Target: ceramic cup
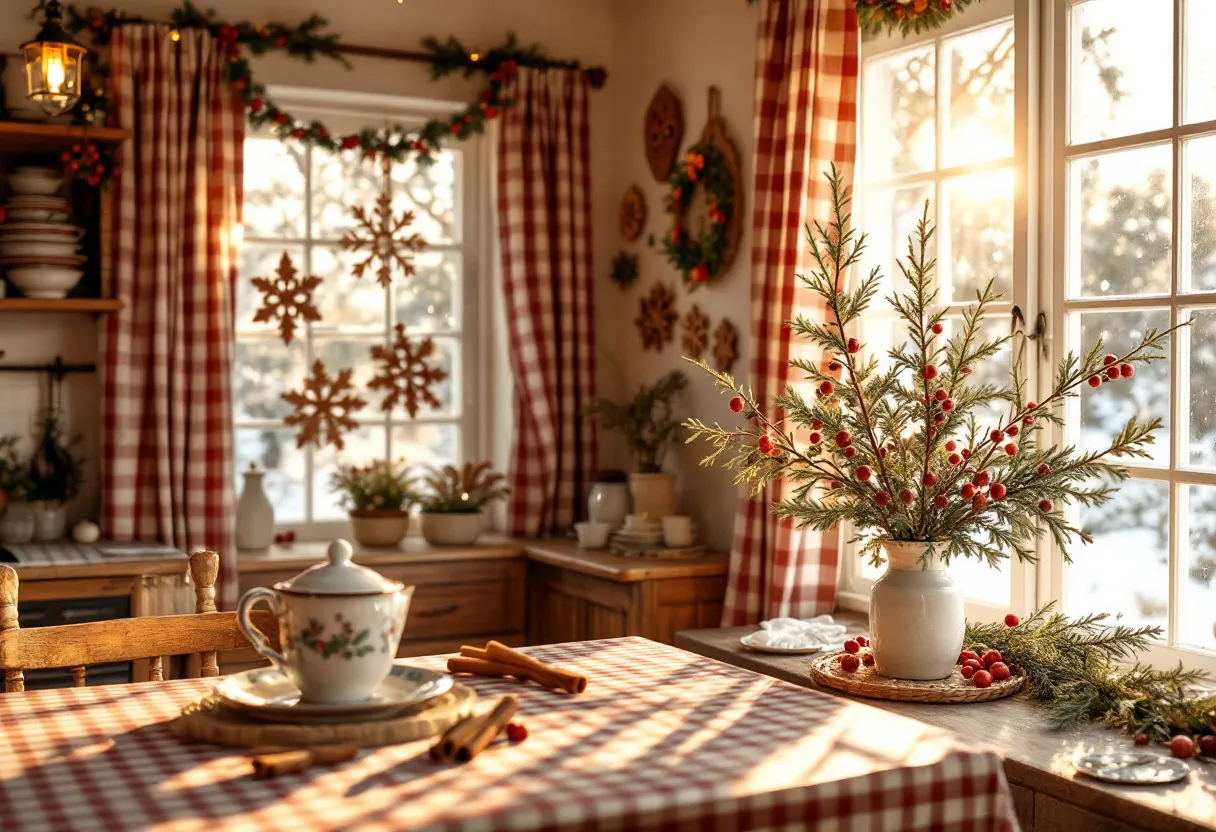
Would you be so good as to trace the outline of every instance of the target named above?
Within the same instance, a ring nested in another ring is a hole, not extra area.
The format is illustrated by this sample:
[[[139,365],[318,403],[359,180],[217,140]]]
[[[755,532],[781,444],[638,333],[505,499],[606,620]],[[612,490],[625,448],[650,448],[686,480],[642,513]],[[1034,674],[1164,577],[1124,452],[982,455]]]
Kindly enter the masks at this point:
[[[604,548],[607,544],[612,526],[608,523],[602,522],[581,522],[574,525],[578,539],[578,544],[581,548],[592,549]]]
[[[642,532],[647,531],[652,527],[653,523],[647,514],[628,514],[625,518],[625,529],[630,532]]]
[[[673,515],[662,518],[662,527],[664,544],[669,547],[685,547],[693,544],[693,529],[691,517],[680,515]]]

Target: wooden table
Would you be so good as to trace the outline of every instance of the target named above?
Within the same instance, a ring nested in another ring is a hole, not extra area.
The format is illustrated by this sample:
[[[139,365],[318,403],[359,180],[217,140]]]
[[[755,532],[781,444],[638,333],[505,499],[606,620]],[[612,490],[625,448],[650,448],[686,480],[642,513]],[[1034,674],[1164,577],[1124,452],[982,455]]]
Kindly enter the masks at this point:
[[[639,638],[548,646],[530,651],[542,659],[579,670],[589,677],[587,693],[575,697],[508,680],[470,679],[486,704],[506,692],[518,696],[529,738],[521,744],[500,743],[464,766],[430,762],[425,741],[362,751],[352,763],[269,780],[253,780],[248,758],[230,749],[179,742],[169,724],[182,707],[210,689],[210,681],[196,680],[0,695],[0,828],[6,832],[121,829],[402,830],[770,828],[1013,831],[1012,803],[997,756],[938,728],[721,664]],[[426,657],[410,663],[442,669],[443,657]]]
[[[1140,829],[1168,832],[1216,829],[1216,765],[1194,763],[1195,773],[1187,780],[1172,785],[1144,787],[1111,785],[1076,774],[1071,762],[1079,755],[1091,751],[1131,748],[1130,739],[1098,724],[1054,732],[1047,725],[1044,707],[1018,696],[993,702],[958,705],[912,703],[856,698],[860,702],[956,733],[997,750],[1004,759],[1005,773],[1013,791],[1023,832],[1129,832]],[[676,646],[707,657],[808,688],[817,689],[807,670],[811,657],[764,654],[744,649],[738,638],[757,629],[749,626],[678,632]],[[837,617],[864,632],[865,618],[847,613]],[[839,692],[829,692],[846,699],[854,699]]]

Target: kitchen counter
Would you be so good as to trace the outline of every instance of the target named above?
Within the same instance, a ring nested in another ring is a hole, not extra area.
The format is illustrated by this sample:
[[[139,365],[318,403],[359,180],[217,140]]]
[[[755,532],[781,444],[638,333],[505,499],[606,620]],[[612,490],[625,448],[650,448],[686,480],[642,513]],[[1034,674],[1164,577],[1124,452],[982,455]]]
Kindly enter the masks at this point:
[[[352,541],[355,562],[370,567],[407,563],[416,564],[439,564],[474,560],[522,558],[525,554],[523,544],[503,536],[486,534],[469,546],[432,546],[417,536],[411,536],[396,547],[366,547]],[[242,551],[238,553],[238,567],[240,572],[256,571],[301,570],[325,561],[328,542],[311,541],[282,545],[273,545],[269,549],[258,551]]]
[[[22,582],[53,580],[106,578],[127,578],[156,575],[185,575],[188,567],[187,555],[179,550],[158,544],[127,544],[102,541],[92,544],[78,544],[71,541],[60,541],[49,543],[8,544],[0,548],[0,561],[14,568]]]

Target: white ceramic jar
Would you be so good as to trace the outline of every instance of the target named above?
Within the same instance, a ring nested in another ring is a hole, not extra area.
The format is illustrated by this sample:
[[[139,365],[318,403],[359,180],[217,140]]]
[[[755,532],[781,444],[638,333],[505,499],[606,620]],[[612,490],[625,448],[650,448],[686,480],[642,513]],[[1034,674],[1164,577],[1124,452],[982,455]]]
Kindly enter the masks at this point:
[[[883,547],[887,557],[887,570],[874,584],[870,601],[870,624],[875,666],[878,673],[891,678],[915,680],[932,680],[945,678],[952,673],[963,644],[965,625],[963,591],[950,576],[936,553],[945,543],[900,542],[884,541]]]
[[[243,472],[244,484],[237,506],[236,519],[236,544],[238,549],[255,551],[268,549],[274,537],[275,522],[274,507],[262,488],[265,472],[251,462],[250,468]]]
[[[608,524],[614,528],[621,527],[630,511],[630,497],[627,483],[622,481],[596,481],[591,486],[588,499],[589,518],[591,522]]]

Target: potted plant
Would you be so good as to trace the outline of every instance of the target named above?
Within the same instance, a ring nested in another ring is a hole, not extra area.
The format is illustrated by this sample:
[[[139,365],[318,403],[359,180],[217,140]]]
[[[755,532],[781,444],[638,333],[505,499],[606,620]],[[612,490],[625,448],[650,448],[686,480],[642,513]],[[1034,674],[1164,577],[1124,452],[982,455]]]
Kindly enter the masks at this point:
[[[617,431],[625,438],[630,450],[637,458],[638,471],[629,475],[629,489],[635,513],[647,515],[655,520],[677,513],[675,483],[674,476],[661,471],[667,450],[676,437],[681,424],[673,414],[673,405],[688,383],[684,374],[677,370],[668,373],[649,387],[643,386],[631,400],[621,404],[599,398],[590,405],[586,413],[598,421],[600,428]]]
[[[1138,346],[1122,355],[1105,354],[1100,341],[1082,356],[1069,355],[1060,363],[1050,391],[1038,402],[1028,399],[1020,358],[1027,341],[1022,334],[991,339],[983,336],[985,313],[998,298],[989,284],[946,337],[946,310],[935,306],[934,261],[926,254],[933,231],[926,211],[901,266],[911,289],[887,300],[909,329],[907,342],[889,351],[890,367],[882,368],[849,333],[880,289],[877,269],[850,291],[841,282],[846,271],[857,270],[865,242],[848,224],[847,199],[835,170],[829,176],[833,198],[833,221],[808,233],[816,270],[800,280],[824,301],[825,320],[799,316],[789,326],[824,353],[826,361],[790,360],[816,389],[811,398],[790,387],[773,402],[786,419],[775,422],[731,376],[711,371],[742,423],[729,429],[689,419],[690,439],[706,438],[715,446],[704,462],[721,461],[758,490],[780,476],[790,484],[790,494],[773,507],[777,515],[821,531],[848,521],[863,555],[887,570],[874,586],[869,611],[876,671],[894,678],[933,679],[949,676],[963,644],[964,620],[962,592],[945,569],[952,559],[971,556],[995,567],[1012,555],[1032,561],[1034,540],[1047,535],[1064,550],[1074,540],[1091,541],[1063,512],[1066,503],[1094,506],[1106,502],[1114,491],[1098,478],[1125,479],[1129,474],[1113,460],[1148,455],[1145,449],[1160,421],[1129,421],[1104,450],[1085,452],[1049,445],[1042,432],[1045,425],[1059,422],[1062,405],[1084,387],[1131,383],[1135,364],[1160,358],[1169,332],[1147,331]],[[973,369],[1012,341],[1012,383],[1005,389],[973,381]],[[989,422],[989,411],[1003,414]]]
[[[41,435],[29,464],[30,487],[29,496],[35,503],[35,540],[50,541],[63,538],[66,533],[66,502],[78,494],[83,478],[83,459],[74,454],[74,448],[82,441],[79,435],[67,439],[61,421],[61,412],[57,409],[48,409],[42,419]]]
[[[432,545],[467,545],[473,543],[484,528],[483,507],[506,496],[510,491],[504,484],[505,478],[501,473],[493,472],[491,463],[484,461],[478,464],[466,463],[459,469],[447,464],[442,469],[431,467],[424,480],[428,493],[422,500],[421,527],[423,537]]]
[[[410,507],[416,500],[405,462],[399,459],[395,465],[387,460],[377,460],[370,465],[362,467],[341,465],[332,475],[330,482],[332,490],[340,494],[340,501],[349,514],[355,539],[362,545],[370,547],[392,547],[398,545],[408,533]]]
[[[18,439],[14,436],[2,436],[0,440],[0,543],[23,543],[30,540],[34,533],[34,516],[26,501],[31,487],[27,461],[21,458],[17,450]]]

